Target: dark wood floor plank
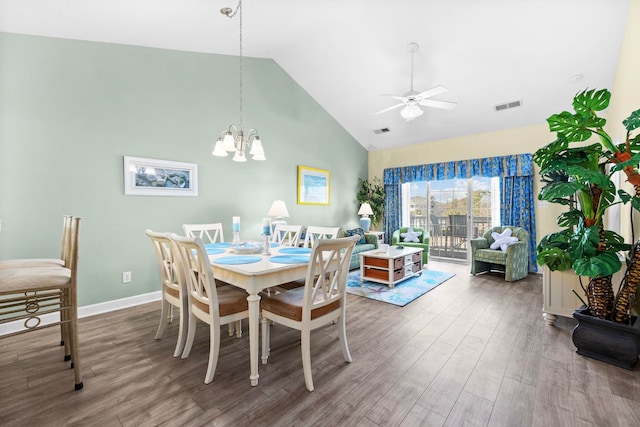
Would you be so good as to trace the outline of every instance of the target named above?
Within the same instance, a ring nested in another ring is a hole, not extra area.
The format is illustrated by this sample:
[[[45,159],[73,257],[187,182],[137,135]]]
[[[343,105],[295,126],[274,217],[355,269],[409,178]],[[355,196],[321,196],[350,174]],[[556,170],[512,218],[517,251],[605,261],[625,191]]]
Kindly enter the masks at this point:
[[[347,334],[353,360],[349,365],[342,357],[334,324],[313,333],[312,370],[316,390],[311,393],[305,389],[301,361],[299,332],[276,325],[272,329],[272,352],[267,365],[261,365],[258,387],[249,386],[249,347],[247,329],[241,338],[229,337],[223,326],[217,372],[211,385],[203,384],[209,348],[207,326],[199,323],[192,353],[187,360],[172,357],[178,332],[177,315],[161,340],[153,340],[160,316],[159,302],[80,319],[79,328],[84,390],[73,391],[73,372],[62,358],[63,350],[59,345],[59,328],[50,328],[18,336],[0,339],[0,425],[11,427],[29,425],[64,426],[73,425],[130,426],[160,425],[273,426],[440,426],[444,425],[635,426],[640,425],[640,370],[626,371],[577,355],[570,337],[575,320],[560,317],[554,326],[547,325],[541,317],[542,295],[539,275],[508,284],[499,273],[471,276],[468,265],[430,262],[429,269],[454,272],[456,276],[403,308],[348,294]]]

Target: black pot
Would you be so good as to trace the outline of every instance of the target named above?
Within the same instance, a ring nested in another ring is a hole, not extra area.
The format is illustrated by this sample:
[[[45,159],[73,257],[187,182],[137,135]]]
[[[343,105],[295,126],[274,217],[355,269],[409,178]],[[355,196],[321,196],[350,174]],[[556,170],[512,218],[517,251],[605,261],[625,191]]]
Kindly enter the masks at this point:
[[[578,354],[620,367],[631,370],[636,365],[640,351],[640,321],[634,316],[631,326],[599,318],[591,315],[588,309],[583,307],[573,312],[573,317],[578,321],[578,325],[574,328],[572,338]]]

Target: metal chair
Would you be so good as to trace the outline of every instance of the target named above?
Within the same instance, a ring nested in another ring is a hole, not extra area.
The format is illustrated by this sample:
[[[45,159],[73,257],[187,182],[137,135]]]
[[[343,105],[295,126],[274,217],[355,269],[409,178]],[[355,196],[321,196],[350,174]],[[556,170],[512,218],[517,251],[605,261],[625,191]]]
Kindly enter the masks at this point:
[[[42,263],[41,258],[0,269],[0,324],[23,322],[23,327],[16,331],[0,337],[4,338],[52,326],[61,326],[62,342],[65,347],[64,361],[71,361],[71,365],[74,370],[75,391],[83,388],[80,366],[81,366],[78,347],[77,314],[77,278],[79,226],[81,218],[72,216],[65,224],[69,226],[63,233],[63,266],[56,263]],[[42,324],[42,316],[56,313],[59,315],[59,320],[51,323]]]

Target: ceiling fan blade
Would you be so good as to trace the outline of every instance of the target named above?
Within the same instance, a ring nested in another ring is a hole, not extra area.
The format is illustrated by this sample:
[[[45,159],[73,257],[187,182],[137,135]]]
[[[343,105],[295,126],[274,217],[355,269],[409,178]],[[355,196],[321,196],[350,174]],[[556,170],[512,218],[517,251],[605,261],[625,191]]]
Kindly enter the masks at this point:
[[[420,105],[425,106],[437,108],[450,110],[456,107],[457,103],[456,102],[444,101],[440,101],[428,99],[423,99],[418,102]]]
[[[394,109],[405,105],[404,103],[400,103],[390,107],[386,108],[375,113],[373,114],[375,115],[383,113]]]
[[[423,99],[432,97],[447,92],[448,90],[447,88],[439,85],[432,88],[428,90],[418,94],[415,98],[418,99]]]
[[[400,100],[404,102],[407,102],[408,98],[404,96],[401,95],[385,94],[380,95],[382,96]]]

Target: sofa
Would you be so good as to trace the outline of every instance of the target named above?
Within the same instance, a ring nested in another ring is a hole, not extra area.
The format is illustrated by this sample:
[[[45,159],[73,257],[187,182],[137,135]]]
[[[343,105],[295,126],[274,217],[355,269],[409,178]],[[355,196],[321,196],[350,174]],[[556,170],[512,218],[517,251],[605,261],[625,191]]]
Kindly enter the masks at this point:
[[[362,228],[357,227],[353,228],[341,227],[337,237],[348,237],[357,234],[361,234],[361,239],[354,247],[351,258],[350,265],[350,270],[359,269],[360,267],[360,253],[366,251],[373,250],[378,248],[378,239],[376,235],[370,234],[365,234]]]
[[[354,247],[350,262],[350,270],[359,269],[360,267],[360,253],[366,251],[376,249],[378,248],[378,239],[376,235],[372,234],[365,234],[362,228],[355,226],[341,226],[337,235],[338,238],[347,237],[357,234],[361,235],[361,239]],[[304,240],[308,226],[303,226],[301,233],[300,242]]]
[[[408,247],[421,248],[423,249],[422,256],[423,265],[426,265],[428,262],[429,250],[430,236],[429,232],[422,228],[418,227],[403,227],[398,230],[395,230],[392,235],[392,245],[395,246],[399,245]],[[421,234],[418,238],[419,242],[410,242],[404,241],[402,234],[406,233],[409,228],[412,228],[414,232]]]

